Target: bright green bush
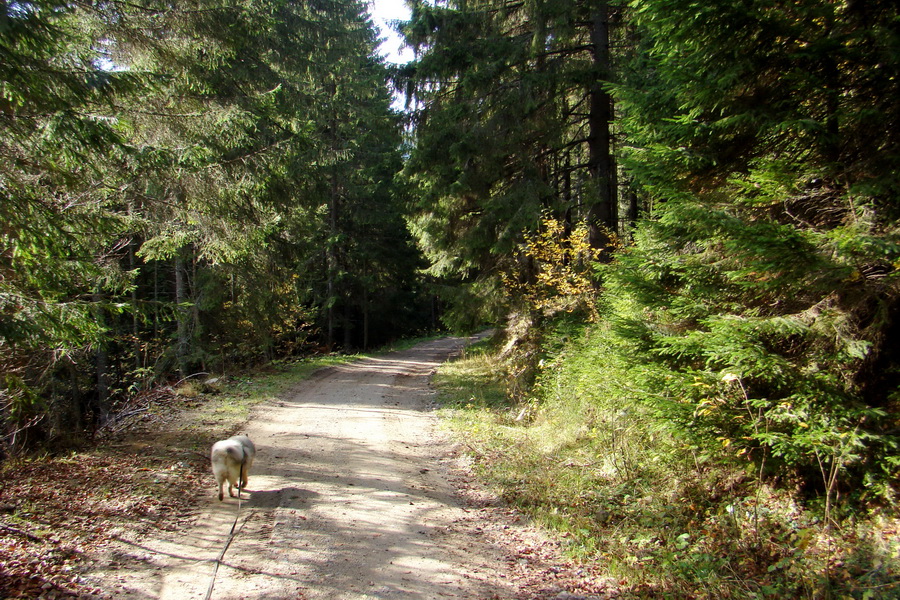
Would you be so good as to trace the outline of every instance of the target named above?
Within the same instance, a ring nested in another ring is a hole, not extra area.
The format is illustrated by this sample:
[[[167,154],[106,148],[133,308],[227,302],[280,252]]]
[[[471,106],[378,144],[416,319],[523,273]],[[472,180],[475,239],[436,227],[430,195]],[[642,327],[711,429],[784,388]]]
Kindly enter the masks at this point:
[[[769,220],[755,220],[707,202],[682,200],[664,206],[657,221],[644,224],[634,244],[605,274],[608,314],[614,327],[619,351],[632,362],[630,385],[641,393],[645,404],[707,452],[749,459],[766,473],[786,477],[798,476],[825,495],[829,511],[835,494],[852,489],[889,501],[900,461],[890,399],[866,388],[865,376],[877,349],[883,360],[890,360],[890,350],[879,345],[889,305],[864,283],[854,285],[846,257],[825,245],[821,233],[785,228]],[[865,316],[857,303],[866,303]]]
[[[475,468],[505,499],[560,535],[570,553],[615,583],[623,598],[878,598],[896,589],[900,543],[894,534],[899,519],[859,512],[837,529],[826,528],[820,510],[809,510],[802,495],[770,478],[761,479],[756,465],[716,441],[696,436],[670,417],[676,409],[689,416],[695,408],[661,393],[652,398],[650,390],[679,385],[692,390],[694,381],[633,358],[631,343],[606,321],[587,326],[561,316],[544,327],[540,371],[530,395],[517,402],[507,399],[506,366],[499,348],[473,347],[462,360],[442,366],[436,379],[454,429],[474,460]]]
[[[800,479],[807,489],[824,496],[828,514],[837,495],[853,492],[858,499],[891,501],[900,466],[898,447],[900,355],[892,341],[900,331],[900,237],[897,226],[898,129],[888,123],[897,112],[897,55],[897,3],[874,1],[861,10],[852,3],[793,2],[789,5],[755,0],[738,3],[699,3],[689,0],[631,3],[637,44],[617,90],[626,142],[622,159],[640,192],[653,202],[654,211],[638,228],[634,243],[603,276],[610,316],[630,358],[649,372],[642,385],[648,403],[706,451],[749,459],[763,474]]]

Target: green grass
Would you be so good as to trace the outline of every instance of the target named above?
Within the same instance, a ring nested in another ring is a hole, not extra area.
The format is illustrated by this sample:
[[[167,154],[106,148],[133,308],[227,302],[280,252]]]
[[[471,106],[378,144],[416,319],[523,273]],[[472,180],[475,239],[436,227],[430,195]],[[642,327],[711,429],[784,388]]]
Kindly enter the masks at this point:
[[[344,364],[367,357],[406,349],[436,337],[419,337],[402,339],[369,353],[320,355],[272,362],[265,367],[236,376],[225,378],[226,383],[210,389],[190,379],[178,387],[178,393],[191,399],[202,394],[203,398],[192,410],[185,429],[206,431],[213,429],[219,434],[230,433],[247,421],[254,407],[264,402],[274,400],[288,391],[290,387],[310,377],[315,371],[332,366]]]
[[[259,404],[276,399],[292,386],[309,377],[319,369],[350,362],[359,359],[363,355],[341,355],[333,354],[306,358],[299,360],[273,362],[263,369],[224,379],[225,383],[208,388],[196,382],[188,381],[178,387],[177,393],[187,398],[193,398],[202,395],[202,399],[192,411],[185,427],[189,430],[208,430],[212,428],[225,432],[230,431],[247,421],[253,408]]]
[[[623,583],[625,598],[900,598],[900,519],[893,512],[858,515],[835,530],[825,529],[817,512],[806,508],[795,490],[760,481],[747,465],[734,461],[715,461],[700,449],[691,447],[643,405],[633,383],[632,365],[617,353],[604,326],[594,326],[581,331],[551,332],[544,342],[545,352],[535,386],[518,403],[507,401],[506,365],[488,343],[470,347],[463,359],[443,365],[435,378],[445,409],[446,421],[470,451],[478,472],[503,498],[564,539],[572,557],[602,565],[609,576]]]

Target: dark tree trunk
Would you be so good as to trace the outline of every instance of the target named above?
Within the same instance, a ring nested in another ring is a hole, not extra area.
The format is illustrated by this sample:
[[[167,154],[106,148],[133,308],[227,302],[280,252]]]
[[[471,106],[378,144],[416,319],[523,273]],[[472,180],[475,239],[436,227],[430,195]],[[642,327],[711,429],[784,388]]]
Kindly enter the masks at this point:
[[[609,10],[607,1],[603,0],[598,2],[592,15],[592,25],[591,38],[595,79],[590,89],[589,144],[588,170],[592,181],[594,198],[588,209],[589,232],[591,245],[596,248],[606,247],[610,241],[610,234],[616,232],[618,218],[615,173],[615,164],[612,153],[612,143],[611,126],[613,105],[611,96],[603,87],[608,80],[611,72],[609,44]]]
[[[96,391],[95,401],[93,407],[92,424],[94,428],[104,423],[107,417],[106,412],[109,401],[110,389],[109,381],[110,359],[106,344],[101,342],[97,346],[95,353]],[[103,307],[103,294],[95,291],[92,298],[95,305],[95,318],[100,328],[105,328],[107,319]]]
[[[188,271],[186,258],[187,248],[181,248],[177,253],[175,259],[175,292],[177,308],[177,329],[176,354],[179,370],[182,377],[188,377],[189,373],[188,357],[190,350],[190,328],[191,312],[187,304],[189,299],[188,284]]]

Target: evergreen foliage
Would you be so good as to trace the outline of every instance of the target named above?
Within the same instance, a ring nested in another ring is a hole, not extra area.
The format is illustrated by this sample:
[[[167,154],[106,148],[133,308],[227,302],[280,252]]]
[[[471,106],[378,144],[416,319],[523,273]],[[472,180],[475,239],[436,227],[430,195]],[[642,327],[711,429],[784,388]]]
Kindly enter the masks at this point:
[[[509,399],[503,355],[493,344],[470,347],[462,359],[441,366],[435,380],[446,407],[448,421],[465,444],[478,474],[510,503],[542,525],[558,532],[566,550],[580,561],[594,590],[614,589],[619,596],[631,598],[889,598],[897,585],[900,541],[894,533],[898,520],[894,510],[841,510],[840,528],[823,526],[822,511],[782,479],[765,476],[744,460],[723,460],[717,449],[687,437],[680,422],[670,419],[660,403],[648,402],[646,381],[656,375],[621,349],[622,338],[607,318],[590,325],[561,312],[542,328],[539,371],[523,402]]]
[[[80,435],[102,425],[116,402],[174,373],[185,376],[303,350],[317,344],[353,347],[382,343],[421,325],[416,271],[419,259],[402,222],[393,178],[400,169],[400,118],[391,110],[386,67],[376,55],[377,36],[362,4],[356,1],[295,3],[287,1],[221,3],[214,1],[62,4],[41,1],[0,3],[0,156],[0,217],[0,348],[3,356],[2,411],[12,445]],[[410,307],[406,312],[384,310],[400,300]]]
[[[896,162],[900,157],[897,133],[898,11],[892,3],[824,3],[820,2],[709,4],[676,1],[633,3],[637,37],[641,40],[630,73],[618,90],[628,146],[624,161],[656,207],[654,218],[641,224],[635,243],[607,273],[609,304],[629,355],[645,369],[646,399],[693,438],[754,461],[761,468],[782,474],[786,466],[823,491],[827,506],[849,481],[863,483],[857,495],[887,497],[900,467],[897,432],[897,351],[890,341],[898,324]]]
[[[541,389],[540,360],[554,326],[600,318],[605,355],[614,353],[619,382],[645,418],[702,455],[748,465],[757,477],[800,482],[808,493],[821,494],[826,521],[838,521],[838,497],[891,502],[900,466],[898,353],[892,340],[900,330],[898,204],[900,161],[900,13],[892,1],[699,3],[694,0],[565,0],[412,2],[412,19],[400,26],[418,58],[390,74],[409,97],[407,140],[386,85],[390,71],[375,54],[376,33],[359,0],[100,3],[0,2],[0,390],[8,443],[89,431],[102,425],[118,400],[161,380],[307,350],[371,346],[440,318],[468,331],[514,314],[506,353],[515,377],[506,387],[520,400]]]
[[[416,3],[404,31],[418,58],[394,76],[410,93],[415,142],[405,169],[414,195],[409,218],[435,275],[456,286],[446,322],[469,326],[511,313],[503,352],[511,376],[506,387],[518,401],[530,398],[548,333],[569,307],[586,304],[578,239],[570,235],[586,223],[593,248],[616,249],[614,263],[598,266],[594,287],[602,320],[611,327],[604,340],[615,353],[622,387],[644,404],[648,417],[705,459],[741,465],[760,480],[797,483],[810,498],[820,498],[826,523],[838,522],[851,504],[838,499],[891,504],[900,467],[897,423],[900,356],[891,341],[898,331],[897,234],[899,10],[890,2],[699,3],[692,0],[635,0],[626,4],[549,2],[499,3],[479,2]],[[599,176],[601,120],[618,142],[613,158],[622,165]],[[630,205],[634,233],[619,227],[618,201],[603,205],[606,185]],[[613,47],[603,60],[602,26],[611,24]],[[608,107],[598,90],[614,94],[616,112],[603,116]],[[646,219],[634,219],[638,206],[653,207]],[[605,263],[608,253],[586,262]]]
[[[619,14],[606,1],[509,3],[481,0],[477,2],[413,3],[412,19],[403,28],[408,43],[417,51],[417,58],[395,76],[399,86],[409,92],[415,136],[406,170],[414,196],[409,219],[436,276],[450,277],[463,287],[446,316],[449,322],[468,325],[473,315],[487,320],[520,303],[517,298],[503,299],[499,279],[510,272],[526,280],[533,276],[528,265],[514,260],[526,232],[536,232],[545,214],[572,226],[587,221],[594,248],[605,247],[619,227],[615,167],[611,154],[611,101],[603,84],[612,78],[608,36],[611,17]]]

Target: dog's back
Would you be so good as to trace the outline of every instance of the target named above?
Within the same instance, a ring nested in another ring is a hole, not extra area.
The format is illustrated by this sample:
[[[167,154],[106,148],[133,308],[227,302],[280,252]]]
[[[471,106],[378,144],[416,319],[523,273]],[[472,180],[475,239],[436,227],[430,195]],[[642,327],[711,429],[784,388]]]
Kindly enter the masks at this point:
[[[229,495],[234,496],[232,487],[238,487],[238,496],[240,496],[240,491],[246,487],[248,480],[249,470],[254,460],[256,451],[253,442],[245,435],[238,435],[215,443],[212,448],[211,455],[212,470],[219,487],[219,500],[223,499],[223,487],[226,479],[229,483]]]

